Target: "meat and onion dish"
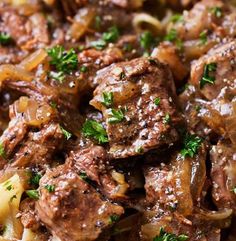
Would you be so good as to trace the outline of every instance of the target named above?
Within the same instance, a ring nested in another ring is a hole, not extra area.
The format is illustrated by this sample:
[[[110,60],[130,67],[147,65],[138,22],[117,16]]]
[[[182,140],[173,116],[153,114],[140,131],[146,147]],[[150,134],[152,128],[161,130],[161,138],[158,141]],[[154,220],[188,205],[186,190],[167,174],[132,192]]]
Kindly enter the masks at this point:
[[[57,0],[0,0],[0,241],[236,241],[236,0]]]

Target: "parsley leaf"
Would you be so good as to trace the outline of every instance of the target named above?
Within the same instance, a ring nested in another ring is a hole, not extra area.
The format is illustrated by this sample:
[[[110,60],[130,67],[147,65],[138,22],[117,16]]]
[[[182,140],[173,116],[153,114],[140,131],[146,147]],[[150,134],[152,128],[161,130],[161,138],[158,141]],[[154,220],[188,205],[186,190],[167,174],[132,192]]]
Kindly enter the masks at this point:
[[[207,42],[207,31],[205,30],[201,32],[199,36],[200,38],[201,45],[205,45]]]
[[[4,147],[2,143],[0,143],[0,156],[4,158],[5,158],[5,151]]]
[[[8,44],[11,40],[11,39],[10,35],[9,35],[5,33],[0,33],[0,44],[4,45]]]
[[[160,103],[161,99],[158,97],[157,96],[154,100],[154,103],[157,107]]]
[[[103,39],[100,39],[96,41],[92,41],[90,44],[92,48],[93,47],[97,49],[98,50],[102,50],[104,47],[105,49],[106,43]]]
[[[233,193],[236,194],[236,185],[232,190]]]
[[[55,191],[55,185],[51,185],[47,184],[43,187],[47,190],[49,191],[47,192],[51,192],[50,193]]]
[[[102,38],[106,43],[110,43],[111,41],[113,43],[117,41],[119,37],[119,31],[117,27],[115,26],[111,27],[108,30],[108,32],[103,33]]]
[[[38,200],[39,198],[39,192],[36,190],[27,190],[26,193],[28,196],[29,197],[33,199]]]
[[[50,58],[51,58],[50,63],[51,65],[55,66],[56,70],[59,72],[61,72],[57,78],[64,78],[62,77],[65,73],[69,74],[71,71],[76,69],[78,65],[78,61],[77,56],[73,48],[68,51],[65,51],[64,47],[60,46],[55,46],[55,47],[48,49],[47,52]]]
[[[49,77],[51,77],[51,78],[56,80],[60,83],[63,83],[65,76],[65,74],[61,71],[58,72],[52,71],[49,72]]]
[[[114,214],[110,216],[109,219],[109,224],[112,224],[118,221],[119,220],[119,216],[115,214]]]
[[[69,140],[72,136],[72,134],[66,130],[61,126],[60,127],[60,128],[66,139],[67,140]]]
[[[83,66],[80,67],[80,72],[84,73],[88,71],[88,67],[83,65]]]
[[[98,31],[101,27],[102,20],[101,17],[97,15],[95,18],[95,27]]]
[[[102,93],[103,97],[103,101],[101,102],[104,106],[109,107],[113,104],[113,93],[111,92],[104,92]]]
[[[177,236],[177,235],[166,232],[163,228],[160,228],[160,234],[153,239],[153,241],[184,241],[188,239],[188,236],[186,235],[182,235],[184,234]]]
[[[215,73],[217,68],[217,64],[215,63],[209,63],[211,64],[207,64],[204,66],[204,70],[203,75],[200,81],[200,86],[201,90],[206,84],[214,84],[215,78],[216,77],[212,76],[212,73]]]
[[[171,22],[175,23],[178,22],[182,22],[183,20],[183,15],[179,14],[175,14],[171,17],[170,21],[171,19]]]
[[[185,157],[187,156],[192,157],[194,157],[195,154],[197,154],[199,148],[202,142],[202,139],[199,137],[195,135],[192,135],[188,133],[186,133],[184,138],[183,147],[183,148],[180,153],[181,153],[182,157],[186,158]]]
[[[156,43],[156,41],[154,37],[150,31],[146,31],[142,33],[140,37],[140,43],[141,47],[145,49],[146,50],[148,50],[153,47]]]
[[[86,181],[88,178],[87,174],[84,172],[80,172],[79,176],[82,180]]]
[[[219,7],[213,7],[210,9],[211,13],[212,13],[216,16],[214,17],[221,18],[223,14],[222,12],[222,9]]]
[[[111,109],[109,115],[110,117],[108,118],[108,122],[112,124],[118,123],[124,120],[125,117],[122,109]]]
[[[39,184],[39,182],[42,176],[40,173],[32,173],[31,177],[29,181],[30,184],[36,186],[40,185]]]
[[[178,35],[176,29],[174,29],[172,28],[164,38],[165,41],[169,41],[175,43],[178,49],[182,49],[183,45],[183,44],[180,38],[178,38]]]
[[[83,124],[82,131],[85,137],[90,137],[98,141],[100,143],[98,144],[107,143],[108,141],[108,139],[106,131],[102,125],[103,124],[98,123],[97,121],[93,120],[89,119],[91,120],[85,120],[87,121]]]
[[[170,115],[169,114],[168,112],[164,117],[163,119],[163,123],[166,124],[170,123],[171,119]]]

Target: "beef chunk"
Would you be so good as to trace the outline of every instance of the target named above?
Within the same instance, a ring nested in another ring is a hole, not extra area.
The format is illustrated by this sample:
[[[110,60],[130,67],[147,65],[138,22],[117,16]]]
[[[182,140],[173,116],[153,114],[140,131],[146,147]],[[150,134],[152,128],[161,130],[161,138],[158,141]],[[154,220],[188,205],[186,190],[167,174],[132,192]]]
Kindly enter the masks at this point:
[[[175,154],[171,156],[171,160],[170,164],[166,164],[162,163],[158,166],[145,167],[144,170],[145,180],[146,200],[149,206],[155,205],[162,208],[166,210],[176,210],[180,213],[184,215],[190,215],[193,211],[193,204],[196,204],[200,202],[202,195],[203,186],[205,182],[206,178],[206,167],[205,165],[206,151],[203,144],[194,158],[187,157],[183,160],[180,154]]]
[[[139,58],[133,60],[112,65],[104,69],[99,71],[96,78],[99,85],[94,92],[94,97],[90,103],[97,109],[102,111],[106,122],[110,147],[109,154],[114,158],[122,158],[139,154],[152,149],[170,145],[179,139],[179,135],[177,129],[183,125],[183,120],[180,113],[176,110],[174,88],[172,76],[168,68],[154,59]],[[113,96],[112,108],[105,108],[102,103],[106,93],[111,93]]]
[[[211,154],[211,160],[212,164],[211,177],[213,182],[213,186],[212,195],[215,203],[219,209],[230,208],[234,209],[234,213],[236,213],[236,196],[234,188],[236,187],[236,169],[235,156],[236,150],[234,146],[229,142],[231,141],[220,141],[217,145],[212,147]]]
[[[71,167],[76,168],[77,171],[81,173],[81,175],[85,175],[83,179],[89,179],[97,183],[100,189],[104,194],[110,198],[124,198],[125,191],[128,189],[128,184],[121,180],[120,183],[115,181],[111,175],[115,173],[118,175],[123,177],[123,174],[114,172],[115,170],[108,166],[108,157],[106,152],[104,148],[100,146],[94,146],[84,149],[78,148],[80,149],[71,151],[70,155],[67,160]]]
[[[28,17],[21,15],[17,10],[6,7],[0,7],[0,14],[1,18],[0,27],[0,32],[4,32],[10,35],[18,47],[25,50],[31,50],[39,47],[43,47],[49,43],[49,36],[46,17],[40,13],[36,13]]]
[[[119,216],[124,212],[122,207],[111,203],[102,199],[102,196],[97,191],[84,181],[81,178],[76,172],[70,169],[67,165],[58,166],[57,168],[47,172],[40,182],[40,189],[41,195],[39,200],[36,205],[36,209],[40,219],[51,231],[53,235],[64,241],[90,241],[97,239],[104,229],[106,229],[111,225],[110,216],[114,215]],[[46,187],[50,186],[54,189],[50,191]]]
[[[222,88],[226,86],[230,86],[234,87],[235,83],[236,69],[235,59],[236,53],[236,41],[233,41],[220,45],[215,48],[211,49],[207,54],[203,56],[192,64],[191,71],[191,77],[190,82],[197,87],[203,96],[209,100],[216,98],[219,94]],[[205,82],[202,78],[204,77],[211,78],[213,79],[212,83],[207,82],[201,87],[201,81]],[[209,73],[206,75],[206,67]],[[213,70],[208,69],[213,66]]]

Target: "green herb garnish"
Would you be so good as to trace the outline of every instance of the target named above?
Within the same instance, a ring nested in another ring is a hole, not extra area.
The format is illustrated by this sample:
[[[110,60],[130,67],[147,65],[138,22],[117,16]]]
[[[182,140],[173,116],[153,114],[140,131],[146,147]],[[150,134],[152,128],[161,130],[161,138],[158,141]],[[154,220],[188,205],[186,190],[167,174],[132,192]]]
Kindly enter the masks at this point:
[[[65,51],[64,47],[60,46],[56,46],[47,50],[49,56],[51,60],[50,59],[50,64],[53,65],[58,73],[57,75],[55,74],[50,73],[50,74],[52,77],[61,81],[64,79],[64,74],[68,74],[72,71],[76,69],[77,69],[78,63],[77,55],[76,54],[73,48],[68,51]]]
[[[212,76],[212,74],[216,72],[217,66],[217,64],[215,63],[209,63],[211,64],[207,64],[204,66],[204,70],[203,75],[200,81],[200,86],[201,90],[206,84],[214,84],[215,80],[215,76]]]
[[[101,27],[102,20],[100,16],[96,16],[95,19],[95,27],[98,31]]]
[[[115,215],[111,215],[109,218],[109,224],[112,224],[118,221],[119,220],[119,216],[114,214]]]
[[[61,126],[60,127],[60,128],[66,139],[69,140],[72,136],[72,134],[66,130]]]
[[[90,44],[92,48],[93,47],[97,49],[97,50],[101,50],[106,47],[106,42],[102,39],[100,39],[96,41],[92,41]]]
[[[43,176],[39,173],[32,173],[31,177],[29,181],[30,184],[35,186],[39,186],[39,182],[42,177]]]
[[[159,106],[161,99],[158,97],[157,96],[154,100],[154,104],[157,106]]]
[[[81,179],[86,181],[88,178],[87,174],[84,172],[80,172],[79,176]]]
[[[11,43],[11,39],[10,35],[9,35],[5,33],[0,33],[0,44],[5,45],[9,43],[10,41]]]
[[[85,137],[90,137],[98,141],[100,145],[101,144],[109,142],[108,141],[108,137],[106,131],[102,125],[103,124],[101,124],[94,120],[85,120],[87,121],[83,124],[82,131]]]
[[[113,124],[118,123],[124,120],[125,116],[124,117],[124,113],[122,109],[111,109],[108,120],[109,123]]]
[[[83,65],[83,66],[80,67],[80,72],[84,73],[88,71],[88,68],[87,67]]]
[[[169,114],[168,112],[164,117],[163,119],[163,123],[166,124],[170,123],[171,119],[170,115]]]
[[[183,20],[183,15],[179,14],[175,14],[171,17],[170,21],[171,19],[171,22],[175,23],[178,22],[182,22]]]
[[[179,37],[178,39],[178,35],[176,29],[174,29],[172,28],[164,38],[165,41],[169,41],[175,43],[177,48],[180,49],[182,49],[183,45],[182,41]]]
[[[202,139],[196,135],[192,135],[188,133],[186,133],[184,139],[183,144],[183,148],[180,153],[181,153],[182,157],[184,157],[188,156],[193,158],[195,154],[197,154],[199,148],[202,142]]]
[[[5,151],[4,147],[2,143],[0,143],[0,156],[4,158],[5,158]]]
[[[201,32],[199,36],[200,38],[201,45],[205,45],[207,42],[207,31],[205,30]]]
[[[169,233],[164,230],[164,228],[160,228],[160,232],[159,235],[154,238],[153,241],[185,241],[189,238],[187,237],[189,236],[182,234],[178,236],[174,234]]]
[[[147,31],[146,31],[142,33],[140,37],[140,43],[141,47],[145,49],[146,50],[150,50],[150,48],[152,48],[156,43],[156,41],[154,37],[151,32]]]
[[[104,106],[108,107],[112,106],[113,102],[113,93],[111,92],[104,92],[102,93],[103,99],[103,101],[101,102]]]
[[[210,9],[211,13],[212,13],[216,16],[214,17],[221,18],[223,14],[222,12],[222,9],[219,7],[213,7]]]
[[[102,38],[106,43],[110,43],[111,41],[113,43],[117,41],[119,37],[119,31],[117,27],[115,26],[111,27],[108,30],[108,32],[103,33]]]
[[[51,192],[50,193],[55,191],[55,185],[51,185],[47,184],[43,187],[47,190],[49,191],[47,192]]]
[[[27,190],[26,193],[28,196],[29,197],[33,199],[38,200],[39,198],[39,192],[36,190]]]

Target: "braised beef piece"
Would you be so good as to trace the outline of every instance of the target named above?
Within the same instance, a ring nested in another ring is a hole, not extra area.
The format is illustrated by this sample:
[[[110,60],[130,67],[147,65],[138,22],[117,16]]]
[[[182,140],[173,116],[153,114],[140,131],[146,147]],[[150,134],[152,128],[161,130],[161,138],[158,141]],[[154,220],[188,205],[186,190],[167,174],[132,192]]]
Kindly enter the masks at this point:
[[[206,99],[211,100],[217,97],[224,86],[234,87],[235,83],[235,77],[236,65],[234,60],[236,53],[236,41],[232,41],[224,44],[221,44],[216,47],[212,49],[205,55],[200,58],[194,62],[191,67],[191,74],[190,83],[197,87],[200,92]],[[212,78],[211,83],[204,81],[203,77],[208,78]]]
[[[40,219],[54,235],[63,241],[85,241],[94,240],[100,236],[103,231],[112,226],[111,216],[119,217],[124,211],[122,207],[118,205],[110,203],[109,201],[103,200],[102,196],[92,187],[81,178],[78,174],[65,164],[54,169],[48,170],[40,182],[40,191],[41,195],[39,200],[36,204],[36,209]],[[50,189],[46,187],[54,187]]]
[[[106,128],[108,135],[110,148],[109,153],[112,158],[123,158],[140,154],[149,150],[171,145],[179,139],[178,128],[182,128],[184,124],[183,118],[177,109],[175,91],[172,77],[170,72],[166,65],[162,64],[155,59],[140,58],[112,65],[98,72],[96,80],[99,84],[94,93],[94,97],[89,103],[102,112],[107,124]],[[107,108],[102,104],[105,93],[111,93],[114,98],[111,108]]]
[[[55,153],[62,148],[65,138],[60,125],[55,122],[56,118],[55,110],[46,103],[40,103],[35,100],[22,97],[10,106],[10,116],[11,120],[6,130],[5,130],[0,138],[0,142],[4,149],[4,154],[1,158],[1,163],[10,165],[16,167],[22,167],[38,165],[40,166],[51,163],[54,158]]]
[[[236,150],[234,145],[228,140],[222,140],[217,145],[212,147],[210,154],[212,166],[211,175],[213,186],[212,193],[213,199],[217,207],[221,210],[227,208],[232,208],[236,214],[236,197],[235,193],[236,181],[236,171],[235,156]]]
[[[50,39],[49,37],[47,21],[45,16],[41,13],[35,13],[30,16],[25,16],[21,14],[15,9],[8,7],[0,7],[0,15],[1,19],[0,26],[0,32],[8,34],[20,49],[25,50],[30,50],[41,47],[45,47],[45,45],[49,44]]]
[[[120,174],[115,171],[110,165],[109,167],[109,161],[108,156],[106,151],[103,147],[99,146],[92,146],[81,150],[81,147],[77,150],[72,150],[66,162],[75,170],[82,175],[84,175],[84,179],[92,180],[96,183],[103,194],[112,199],[118,199],[125,198],[125,192],[128,188],[128,184],[121,180],[119,184],[113,177],[113,175],[118,175],[122,178],[124,175],[120,173]]]

